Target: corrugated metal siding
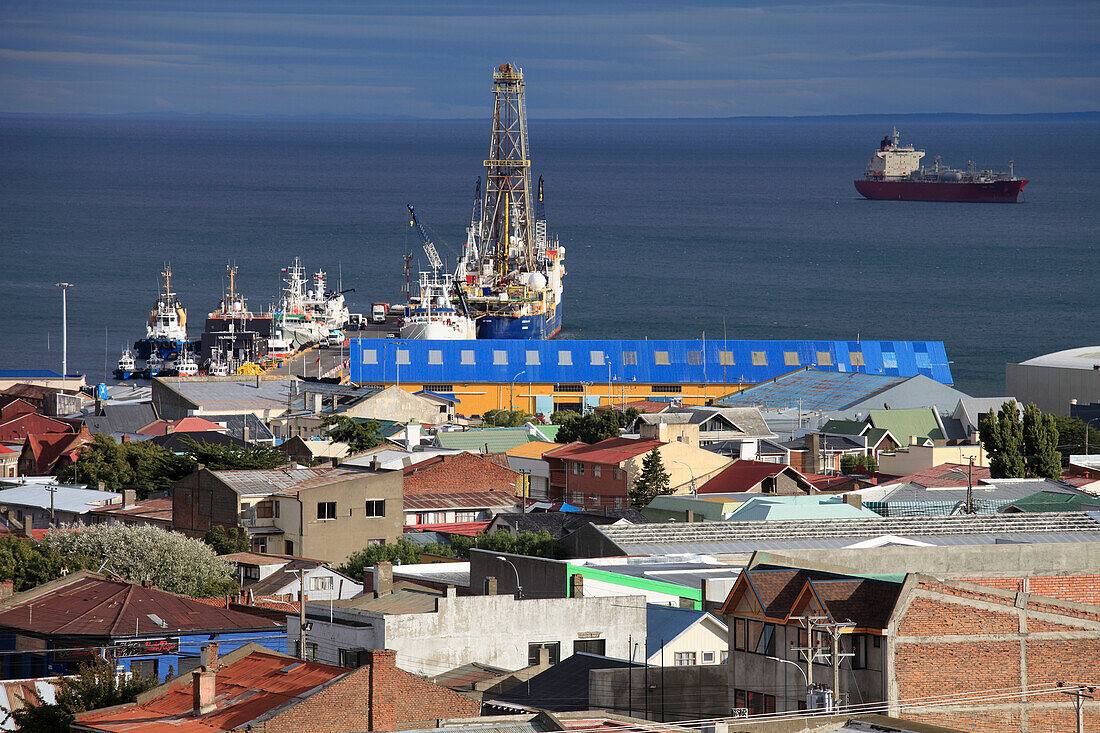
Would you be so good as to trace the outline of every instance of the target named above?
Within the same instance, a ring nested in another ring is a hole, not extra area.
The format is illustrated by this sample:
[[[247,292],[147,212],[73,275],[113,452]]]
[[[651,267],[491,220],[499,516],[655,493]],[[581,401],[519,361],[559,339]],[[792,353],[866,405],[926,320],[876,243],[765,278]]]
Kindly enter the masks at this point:
[[[948,385],[953,381],[942,341],[859,341],[661,340],[558,340],[404,341],[389,339],[356,339],[351,341],[351,377],[354,382],[387,383],[399,379],[414,383],[541,383],[607,383],[610,371],[611,381],[649,384],[722,383],[760,383],[807,366],[831,372],[856,372],[905,377],[923,374]]]

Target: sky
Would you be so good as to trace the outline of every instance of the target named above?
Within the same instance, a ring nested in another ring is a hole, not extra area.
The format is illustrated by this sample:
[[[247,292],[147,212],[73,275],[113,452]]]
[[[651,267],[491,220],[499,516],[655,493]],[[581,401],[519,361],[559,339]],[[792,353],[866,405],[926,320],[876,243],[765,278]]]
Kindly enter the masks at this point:
[[[531,118],[656,118],[949,112],[1007,114],[1092,111],[1100,109],[1100,3],[1043,0],[868,2],[670,2],[549,0],[508,2],[328,0],[293,2],[281,0],[0,0],[0,114],[145,114],[480,118],[486,114],[492,68],[509,60],[525,69]]]

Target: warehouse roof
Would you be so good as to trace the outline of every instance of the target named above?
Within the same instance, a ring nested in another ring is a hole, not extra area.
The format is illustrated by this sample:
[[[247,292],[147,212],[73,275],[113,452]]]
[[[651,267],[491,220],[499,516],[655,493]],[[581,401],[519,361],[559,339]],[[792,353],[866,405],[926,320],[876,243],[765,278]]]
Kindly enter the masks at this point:
[[[470,450],[488,453],[501,453],[532,441],[534,437],[523,428],[484,428],[462,431],[440,432],[436,433],[436,442],[439,447],[452,450]]]
[[[113,502],[121,502],[122,494],[64,485],[27,484],[22,486],[0,490],[0,505],[11,505],[35,507],[48,509],[52,506],[55,510],[80,514],[101,508]]]
[[[949,385],[953,381],[942,341],[773,341],[747,340],[510,340],[442,341],[375,339],[352,339],[350,359],[352,382],[385,383],[398,377],[412,383],[512,383],[518,368],[525,371],[523,382],[544,383],[618,382],[623,383],[761,383],[809,365],[822,372],[857,372],[899,377],[923,375]]]
[[[1097,368],[1100,363],[1100,345],[1068,349],[1039,356],[1020,362],[1021,365],[1081,369],[1092,370]]]
[[[262,409],[282,412],[288,409],[294,378],[263,376],[251,377],[190,377],[154,378],[154,394],[161,388],[178,394],[200,409],[215,412],[233,411],[242,412]]]

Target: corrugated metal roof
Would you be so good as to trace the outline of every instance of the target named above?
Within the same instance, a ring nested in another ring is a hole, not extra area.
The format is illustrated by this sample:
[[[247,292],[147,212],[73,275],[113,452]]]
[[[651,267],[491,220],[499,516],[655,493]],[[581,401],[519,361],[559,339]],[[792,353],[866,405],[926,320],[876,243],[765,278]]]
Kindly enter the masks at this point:
[[[533,437],[524,428],[488,428],[463,431],[441,432],[437,433],[436,438],[439,447],[451,450],[470,450],[491,453],[502,453],[532,441]]]
[[[922,374],[949,385],[953,381],[942,341],[788,341],[732,340],[555,340],[396,341],[391,339],[353,339],[350,352],[351,377],[354,382],[385,383],[399,378],[414,383],[512,383],[518,370],[526,372],[518,383],[578,383],[588,381],[595,385],[608,382],[661,383],[762,383],[808,365],[825,372],[862,373],[907,377]]]
[[[278,411],[288,409],[292,383],[297,381],[293,378],[261,377],[259,387],[256,383],[256,377],[227,380],[220,378],[191,377],[187,378],[156,378],[156,383],[176,392],[202,409],[218,412],[230,411],[243,412],[261,409]]]
[[[38,508],[51,508],[51,494],[54,510],[82,514],[102,507],[109,503],[121,501],[122,495],[118,493],[80,488],[64,485],[52,485],[48,488],[42,485],[28,485],[0,490],[0,505],[37,507]]]
[[[436,601],[446,595],[441,591],[425,588],[403,588],[376,598],[366,594],[350,599],[334,601],[336,607],[347,609],[353,609],[381,614],[435,613],[436,609]]]
[[[444,493],[405,495],[404,500],[404,507],[405,511],[432,510],[472,509],[495,508],[511,508],[517,506],[520,501],[517,497],[497,492],[462,492],[458,493]]]
[[[337,468],[301,468],[292,469],[215,470],[210,472],[233,490],[243,495],[252,495],[282,493],[295,493],[305,489],[362,477],[362,471]]]

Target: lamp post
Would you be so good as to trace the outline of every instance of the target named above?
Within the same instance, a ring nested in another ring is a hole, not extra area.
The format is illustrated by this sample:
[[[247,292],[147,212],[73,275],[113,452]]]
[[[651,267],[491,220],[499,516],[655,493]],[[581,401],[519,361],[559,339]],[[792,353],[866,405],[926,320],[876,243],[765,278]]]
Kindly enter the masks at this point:
[[[612,377],[612,363],[609,355],[605,356],[608,372],[608,405],[609,409],[613,409]]]
[[[512,411],[514,409],[513,404],[513,397],[515,381],[521,376],[526,373],[526,370],[522,370],[513,377],[511,381],[509,397],[509,411]]]
[[[516,596],[517,600],[522,599],[522,589],[518,570],[514,564],[506,558],[498,555],[496,559],[509,565],[514,571],[516,579]]]
[[[676,460],[671,461],[678,464],[683,465],[688,469],[691,476],[690,488],[692,496],[697,496],[695,478],[693,470],[690,465],[682,461]]]
[[[62,292],[63,338],[63,353],[62,376],[62,389],[64,390],[66,378],[68,372],[67,365],[67,289],[73,286],[70,282],[59,282],[54,285],[60,288]]]

